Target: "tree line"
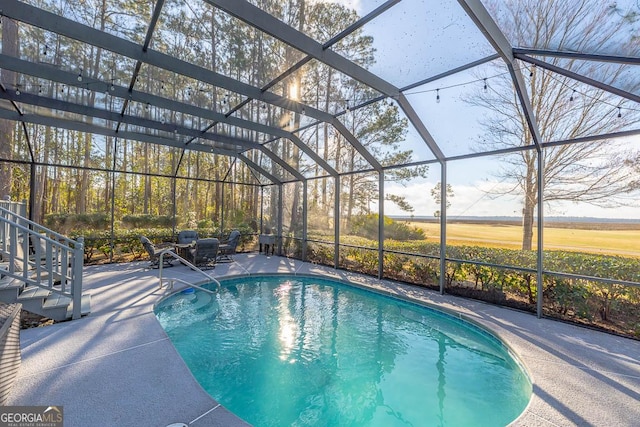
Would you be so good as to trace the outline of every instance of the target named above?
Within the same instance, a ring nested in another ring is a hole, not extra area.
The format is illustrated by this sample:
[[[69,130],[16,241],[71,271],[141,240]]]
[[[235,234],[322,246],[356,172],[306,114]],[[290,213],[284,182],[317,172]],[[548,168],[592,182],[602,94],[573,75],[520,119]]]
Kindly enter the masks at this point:
[[[224,214],[230,221],[260,218],[263,199],[268,210],[264,215],[275,222],[279,187],[265,186],[269,182],[242,162],[228,156],[188,150],[189,138],[157,130],[151,135],[172,138],[186,145],[186,149],[33,124],[20,124],[0,119],[3,160],[24,160],[24,164],[0,162],[2,178],[0,192],[16,199],[28,199],[30,190],[35,193],[33,210],[36,221],[51,213],[109,212],[113,206],[116,218],[129,214],[166,215],[174,208],[178,218],[208,219],[219,224]],[[74,73],[88,81],[105,82],[100,88],[93,84],[68,86],[2,70],[2,82],[12,89],[139,117],[213,132],[260,143],[307,176],[322,177],[309,182],[309,206],[320,218],[332,216],[336,190],[345,194],[341,217],[347,223],[354,214],[369,210],[372,182],[371,174],[349,175],[337,190],[334,181],[290,141],[268,135],[147,104],[127,101],[111,95],[109,86],[128,86],[135,62],[101,48],[8,20],[3,25],[3,53]],[[149,47],[253,86],[264,87],[303,58],[301,52],[202,2],[181,7],[166,5]],[[234,116],[292,131],[310,122],[301,111],[293,112],[268,104],[249,102],[239,95],[169,71],[143,63],[133,89],[228,114],[238,108]],[[373,91],[318,62],[311,61],[268,90],[333,114],[377,96]],[[44,0],[37,5],[77,20],[92,27],[142,44],[154,2],[141,2],[128,0],[63,3]],[[411,161],[412,153],[399,147],[408,126],[394,104],[381,101],[347,113],[340,120],[383,163]],[[334,3],[295,1],[262,1],[260,6],[283,21],[318,40],[326,40],[359,18],[355,11]],[[324,160],[340,172],[370,168],[360,154],[328,123],[317,123],[296,134]],[[332,48],[365,68],[375,61],[372,39],[358,30],[336,43]],[[289,229],[299,230],[302,186],[298,183],[283,186]],[[293,181],[293,177],[260,151],[250,148],[243,155],[284,181]],[[109,128],[115,126],[113,122],[56,111],[63,118]],[[121,124],[127,131],[150,133],[141,127]],[[38,164],[32,177],[28,165],[31,160]],[[407,172],[392,174],[395,179],[406,179]],[[426,168],[418,168],[407,175],[424,174]]]

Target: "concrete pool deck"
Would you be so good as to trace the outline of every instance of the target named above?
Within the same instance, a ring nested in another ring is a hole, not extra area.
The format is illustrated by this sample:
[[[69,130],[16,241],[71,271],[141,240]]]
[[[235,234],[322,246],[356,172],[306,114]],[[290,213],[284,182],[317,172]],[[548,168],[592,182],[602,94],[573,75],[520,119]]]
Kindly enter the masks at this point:
[[[153,305],[170,291],[158,287],[157,270],[146,270],[147,262],[84,267],[85,287],[92,295],[92,313],[82,319],[21,331],[22,365],[6,405],[63,405],[65,427],[167,426],[173,423],[182,423],[192,426],[239,426],[246,425],[205,393],[192,376],[153,314]],[[525,412],[513,425],[518,426],[640,426],[640,341],[631,340],[475,301],[444,295],[424,289],[376,279],[286,258],[256,254],[235,255],[236,262],[221,264],[207,272],[216,277],[252,273],[298,273],[321,274],[374,287],[456,311],[487,327],[508,343],[526,367],[533,380],[533,397]],[[182,266],[164,269],[165,276],[200,281],[202,277]]]

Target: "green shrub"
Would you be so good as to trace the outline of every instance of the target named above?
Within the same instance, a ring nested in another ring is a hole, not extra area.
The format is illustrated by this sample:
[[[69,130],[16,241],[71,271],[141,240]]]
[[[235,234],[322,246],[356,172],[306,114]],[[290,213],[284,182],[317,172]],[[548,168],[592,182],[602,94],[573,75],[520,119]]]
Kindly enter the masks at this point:
[[[122,217],[121,222],[124,228],[172,228],[174,224],[173,216],[165,215],[161,216],[144,214],[142,215],[126,215]]]
[[[371,275],[377,275],[378,271],[378,252],[375,250],[362,248],[348,247],[342,247],[340,251],[340,257],[339,266],[342,268],[346,268],[353,271]]]
[[[93,213],[75,214],[60,213],[56,214],[49,214],[44,216],[44,225],[49,228],[62,234],[67,234],[73,230],[104,230],[110,227],[110,216],[106,213]]]
[[[440,262],[438,259],[426,258],[419,258],[417,257],[408,264],[407,269],[409,277],[414,279],[416,283],[425,286],[433,287],[434,286],[439,286],[440,266]],[[385,266],[385,272],[386,270],[386,264]]]
[[[207,229],[214,228],[214,223],[213,221],[209,219],[205,219],[197,222],[197,228],[200,229]]]
[[[307,260],[312,263],[323,265],[333,266],[334,262],[334,249],[333,244],[324,244],[312,242],[308,244],[307,251]]]
[[[123,230],[115,230],[112,240],[110,231],[97,230],[89,231],[78,231],[70,235],[71,238],[76,239],[81,236],[84,237],[84,253],[85,263],[89,264],[107,259],[117,262],[122,261],[129,261],[144,258],[146,253],[140,241],[140,236],[144,235],[150,239],[154,244],[159,244],[163,242],[170,242],[174,240],[171,229],[163,229],[151,228],[149,229]],[[97,256],[102,254],[102,258]]]

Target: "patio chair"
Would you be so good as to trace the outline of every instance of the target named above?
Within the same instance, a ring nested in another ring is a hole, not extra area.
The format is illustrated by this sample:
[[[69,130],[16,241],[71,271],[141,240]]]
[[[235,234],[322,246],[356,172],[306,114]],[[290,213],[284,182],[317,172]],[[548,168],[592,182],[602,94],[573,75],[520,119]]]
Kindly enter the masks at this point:
[[[199,268],[204,269],[215,268],[216,261],[220,242],[218,238],[205,238],[197,240],[194,247],[190,250],[194,265]]]
[[[183,230],[178,233],[177,239],[177,243],[180,244],[189,244],[194,242],[198,240],[198,232],[193,230]]]
[[[145,236],[141,236],[140,240],[144,248],[149,255],[150,261],[149,268],[159,268],[160,257],[160,253],[165,250],[170,246],[165,245],[157,247]],[[174,258],[166,255],[163,259],[163,267],[171,267],[173,266],[172,262]]]
[[[217,262],[233,262],[232,256],[236,253],[236,249],[241,235],[238,230],[232,230],[227,240],[220,242],[218,257]]]
[[[184,258],[189,262],[193,262],[192,250],[198,240],[199,235],[197,231],[191,230],[183,230],[178,233],[177,240],[176,249],[179,255]]]

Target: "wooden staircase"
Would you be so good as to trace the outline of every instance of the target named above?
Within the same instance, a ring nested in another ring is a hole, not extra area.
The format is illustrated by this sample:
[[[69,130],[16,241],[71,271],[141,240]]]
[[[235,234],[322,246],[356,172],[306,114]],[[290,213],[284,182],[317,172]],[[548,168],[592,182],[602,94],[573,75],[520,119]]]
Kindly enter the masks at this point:
[[[17,302],[22,304],[22,308],[33,313],[58,321],[80,318],[90,312],[90,294],[82,294],[83,246],[83,239],[73,240],[47,229],[40,225],[24,218],[24,205],[14,202],[0,201],[0,301],[9,304]]]

